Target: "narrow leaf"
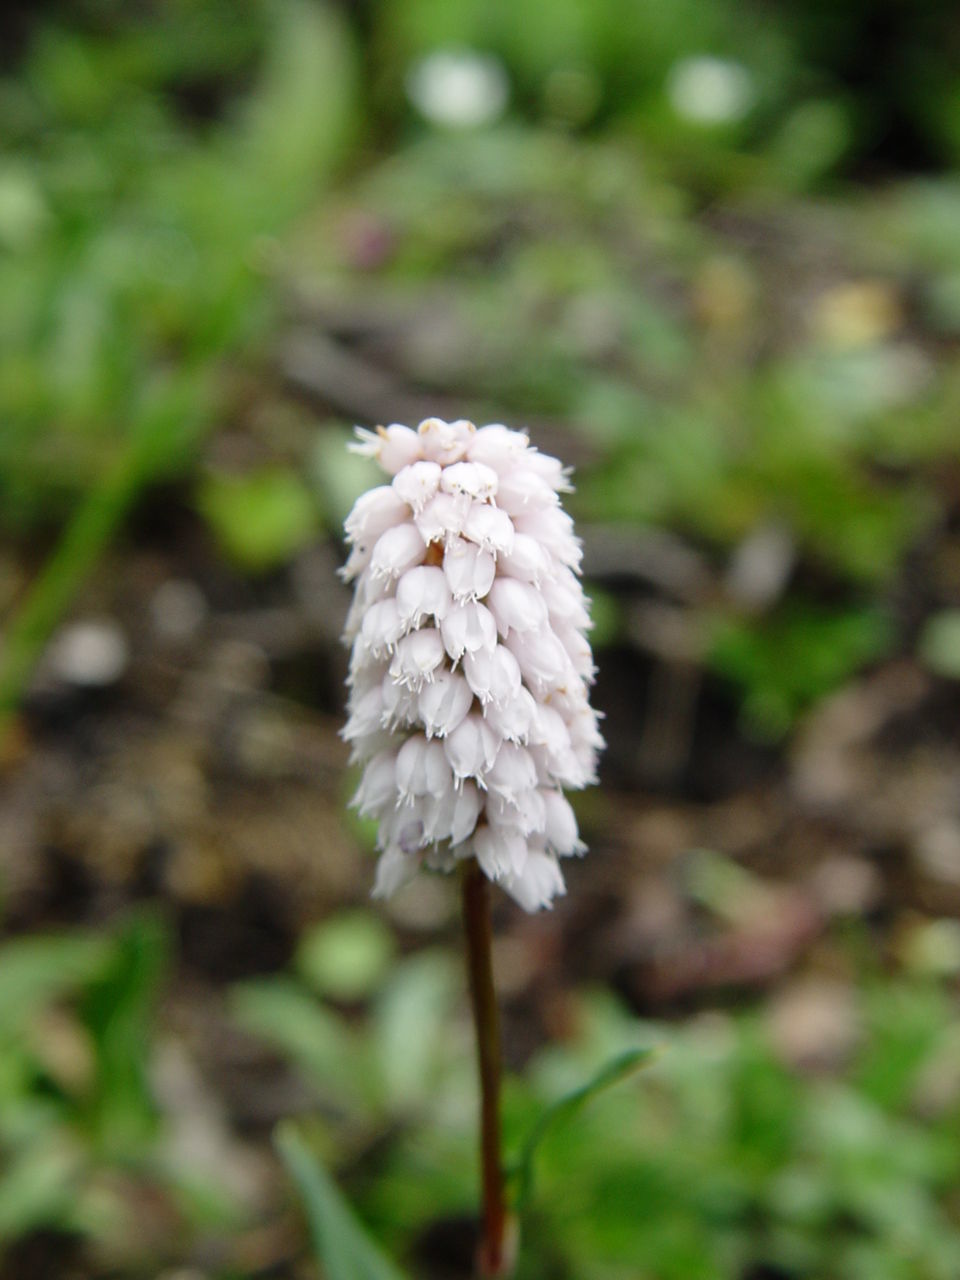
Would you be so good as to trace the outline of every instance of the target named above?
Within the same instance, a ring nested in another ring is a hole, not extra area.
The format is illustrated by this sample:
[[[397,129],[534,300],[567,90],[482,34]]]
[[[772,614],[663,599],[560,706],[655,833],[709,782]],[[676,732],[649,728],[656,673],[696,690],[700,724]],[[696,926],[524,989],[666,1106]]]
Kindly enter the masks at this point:
[[[309,1149],[293,1125],[285,1123],[279,1126],[275,1138],[275,1146],[303,1200],[317,1260],[328,1280],[404,1280],[402,1273],[386,1258],[358,1220],[327,1172]]]
[[[275,8],[276,22],[262,79],[249,105],[244,142],[243,162],[260,187],[268,189],[271,200],[285,202],[284,216],[296,212],[304,199],[313,193],[343,155],[353,131],[358,99],[357,59],[350,30],[337,6],[306,0],[285,0]]]
[[[93,1037],[98,1061],[98,1080],[96,1108],[100,1139],[117,1152],[138,1153],[154,1130],[156,1110],[149,1078],[149,1063],[154,1013],[165,971],[170,940],[163,920],[149,911],[133,916],[118,936],[112,964],[87,993],[83,1008],[84,1019]]]
[[[521,1213],[529,1203],[532,1193],[535,1157],[538,1149],[548,1133],[560,1123],[572,1117],[597,1095],[632,1075],[650,1062],[656,1052],[652,1047],[626,1051],[607,1063],[586,1083],[564,1095],[545,1110],[538,1119],[520,1150],[518,1157],[508,1172],[517,1184],[517,1208]]]

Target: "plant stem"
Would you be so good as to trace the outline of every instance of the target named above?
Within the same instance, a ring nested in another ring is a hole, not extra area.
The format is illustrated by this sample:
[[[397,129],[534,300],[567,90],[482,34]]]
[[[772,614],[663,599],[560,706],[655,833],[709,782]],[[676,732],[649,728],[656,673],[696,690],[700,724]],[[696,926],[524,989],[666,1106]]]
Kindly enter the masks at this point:
[[[499,1020],[492,970],[492,935],[489,882],[473,858],[462,867],[462,900],[470,994],[475,1025],[481,1098],[480,1121],[480,1141],[483,1193],[483,1231],[477,1261],[479,1275],[486,1280],[501,1280],[513,1272],[506,1241],[507,1228],[501,1148],[500,1115],[501,1066]]]

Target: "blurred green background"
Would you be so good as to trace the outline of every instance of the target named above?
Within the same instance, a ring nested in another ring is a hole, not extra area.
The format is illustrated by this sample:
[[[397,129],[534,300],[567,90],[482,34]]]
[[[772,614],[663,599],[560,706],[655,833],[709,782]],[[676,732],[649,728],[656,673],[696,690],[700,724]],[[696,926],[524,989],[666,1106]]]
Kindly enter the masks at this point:
[[[336,577],[343,515],[372,475],[344,447],[353,425],[444,416],[509,422],[577,468],[570,508],[584,538],[608,746],[601,787],[576,799],[591,854],[569,874],[569,897],[544,918],[498,904],[496,965],[505,1014],[507,1150],[518,1155],[541,1113],[622,1053],[657,1046],[652,1062],[555,1122],[537,1149],[519,1275],[524,1280],[949,1280],[960,1273],[960,25],[955,4],[701,0],[356,0],[80,0],[5,6],[0,18],[0,1269],[2,1280],[238,1280],[468,1277],[476,1196],[473,1069],[451,885],[427,878],[385,906],[370,907],[372,832],[344,810],[353,783],[340,740],[345,592]]]

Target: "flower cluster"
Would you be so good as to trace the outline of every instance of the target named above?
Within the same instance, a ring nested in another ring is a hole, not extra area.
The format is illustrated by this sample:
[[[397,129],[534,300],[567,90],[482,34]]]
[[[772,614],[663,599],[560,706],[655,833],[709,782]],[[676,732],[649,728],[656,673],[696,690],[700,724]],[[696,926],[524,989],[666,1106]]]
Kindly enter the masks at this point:
[[[578,574],[582,549],[557,495],[570,488],[562,463],[530,446],[527,435],[504,427],[427,419],[416,430],[400,425],[360,432],[356,450],[375,459],[392,480],[361,495],[344,525],[351,552],[342,573],[356,588],[344,638],[352,644],[348,722],[343,732],[365,772],[353,802],[363,814],[379,819],[379,858],[374,894],[387,897],[423,866],[445,871],[471,856],[529,912],[548,905],[565,887],[557,858],[583,853],[574,814],[562,791],[595,782],[596,755],[603,743],[587,693],[595,671],[586,632],[591,624]]]

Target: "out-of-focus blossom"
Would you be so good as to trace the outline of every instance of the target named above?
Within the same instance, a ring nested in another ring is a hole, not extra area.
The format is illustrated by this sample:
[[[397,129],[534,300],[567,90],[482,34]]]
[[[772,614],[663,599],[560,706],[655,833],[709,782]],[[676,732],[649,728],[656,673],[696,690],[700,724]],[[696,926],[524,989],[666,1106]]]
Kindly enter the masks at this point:
[[[674,110],[679,116],[699,124],[716,125],[735,123],[745,116],[754,103],[755,89],[750,72],[738,62],[713,56],[700,55],[681,59],[671,69],[667,83],[667,95]]]
[[[506,72],[501,62],[492,56],[465,50],[461,51],[439,51],[428,54],[413,65],[406,79],[407,94],[415,107],[432,124],[452,128],[472,128],[491,123],[503,115],[509,96],[509,86]]]

